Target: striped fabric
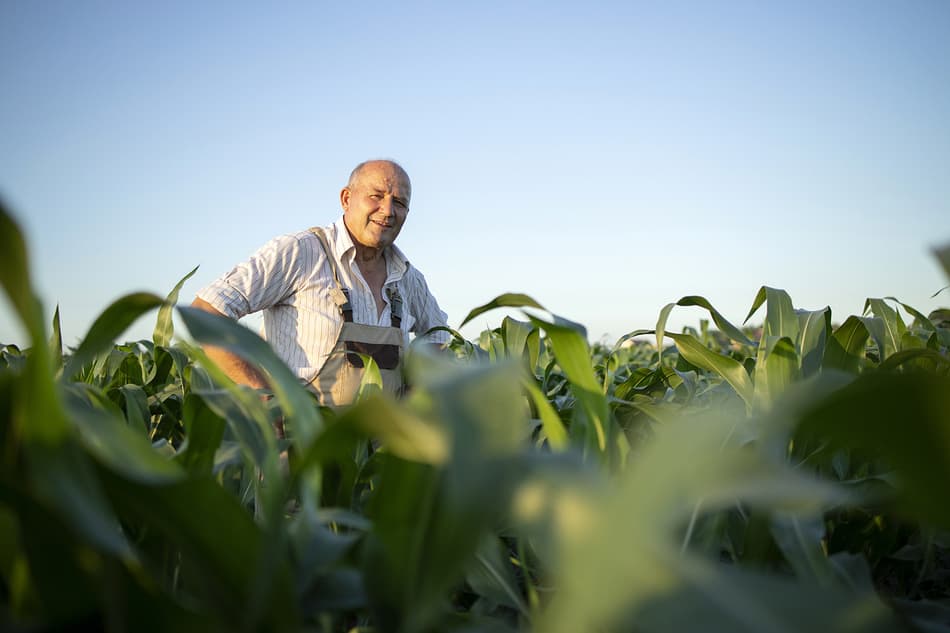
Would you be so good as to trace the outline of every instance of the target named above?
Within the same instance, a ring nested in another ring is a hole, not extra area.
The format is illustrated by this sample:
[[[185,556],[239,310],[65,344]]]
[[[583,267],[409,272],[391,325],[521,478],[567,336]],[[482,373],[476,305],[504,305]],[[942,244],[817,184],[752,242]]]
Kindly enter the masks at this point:
[[[261,334],[301,380],[308,382],[316,376],[336,342],[343,322],[338,308],[328,293],[334,284],[329,263],[316,236],[308,230],[275,238],[229,272],[199,291],[197,296],[234,320],[263,309]],[[431,294],[421,273],[411,266],[401,251],[393,245],[385,251],[388,273],[386,287],[395,284],[404,301],[402,328],[408,345],[410,332],[423,333],[432,327],[447,325],[447,317]],[[338,266],[341,283],[349,289],[354,322],[385,326],[391,325],[388,294],[382,293],[387,305],[378,319],[375,301],[355,261],[355,248],[341,218],[325,229]],[[443,331],[430,335],[429,340],[440,343],[448,342],[450,336]]]

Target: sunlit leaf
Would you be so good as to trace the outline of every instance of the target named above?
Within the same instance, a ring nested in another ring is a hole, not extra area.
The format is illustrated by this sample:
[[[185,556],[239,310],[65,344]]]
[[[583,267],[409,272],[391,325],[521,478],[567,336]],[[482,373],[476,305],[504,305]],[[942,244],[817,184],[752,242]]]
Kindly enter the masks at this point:
[[[865,311],[869,310],[880,319],[883,326],[883,336],[884,346],[880,351],[880,360],[882,361],[897,351],[901,349],[900,345],[901,339],[906,330],[906,327],[898,312],[881,299],[868,298],[865,304]]]
[[[530,307],[542,310],[547,310],[529,296],[524,294],[516,293],[506,293],[499,296],[489,302],[470,311],[468,315],[463,320],[459,327],[463,326],[478,316],[494,309],[503,307],[510,308]]]
[[[52,321],[52,332],[49,340],[50,358],[51,368],[54,373],[58,372],[63,366],[63,350],[61,329],[60,322],[59,306],[57,304]]]
[[[712,351],[705,347],[692,335],[667,333],[666,336],[673,338],[679,352],[685,359],[694,365],[715,373],[728,382],[750,409],[753,405],[754,399],[754,389],[752,381],[742,364],[731,358]]]
[[[797,343],[801,369],[801,375],[806,378],[817,374],[821,369],[825,353],[828,338],[831,334],[831,310],[827,307],[821,310],[811,311],[797,311],[799,322],[799,337]]]
[[[543,328],[551,344],[556,359],[569,381],[571,389],[585,413],[592,432],[591,440],[598,451],[603,454],[606,450],[608,426],[610,422],[609,407],[606,396],[597,380],[590,362],[589,346],[583,335],[571,327],[545,321],[531,316],[532,323],[538,327]]]
[[[565,450],[568,445],[568,437],[562,421],[554,408],[531,378],[525,378],[522,383],[535,406],[541,419],[543,431],[549,445],[555,451]]]
[[[828,340],[823,362],[823,368],[840,370],[852,373],[857,373],[864,358],[864,353],[870,333],[862,319],[856,316],[849,316],[843,324],[836,329]]]
[[[120,473],[127,478],[146,483],[159,483],[182,480],[184,472],[177,464],[162,457],[156,452],[143,434],[132,428],[121,418],[107,410],[103,405],[107,400],[104,395],[81,383],[75,383],[64,388],[64,404],[71,419],[79,426],[81,442],[101,462],[108,465],[113,472]]]
[[[297,378],[266,342],[254,333],[230,319],[190,307],[178,307],[179,313],[194,339],[203,344],[224,348],[264,370],[270,379],[270,384],[280,404],[286,424],[291,426],[298,442],[305,448],[315,438],[322,426],[320,415],[312,400]]]
[[[744,333],[726,319],[710,304],[708,300],[701,296],[688,296],[681,299],[675,304],[681,306],[698,306],[706,309],[710,314],[716,326],[732,340],[750,346],[754,344]]]
[[[173,308],[177,302],[179,293],[185,282],[193,276],[198,269],[197,265],[178,282],[166,298],[159,311],[157,320],[153,335],[153,341],[156,346],[162,346],[166,347],[171,344],[173,332]]]

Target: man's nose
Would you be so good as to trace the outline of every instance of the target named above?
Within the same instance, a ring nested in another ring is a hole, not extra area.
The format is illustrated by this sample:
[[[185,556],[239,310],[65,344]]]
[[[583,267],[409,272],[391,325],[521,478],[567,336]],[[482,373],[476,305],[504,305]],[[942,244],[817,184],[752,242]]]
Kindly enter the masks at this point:
[[[380,212],[388,216],[392,215],[392,201],[389,197],[385,197],[380,201],[379,208]]]

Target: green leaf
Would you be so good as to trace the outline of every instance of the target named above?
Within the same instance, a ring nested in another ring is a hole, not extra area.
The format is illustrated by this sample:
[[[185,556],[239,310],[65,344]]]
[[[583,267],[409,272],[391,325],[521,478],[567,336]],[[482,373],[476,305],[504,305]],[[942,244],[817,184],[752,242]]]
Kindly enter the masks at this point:
[[[742,364],[734,359],[712,351],[707,348],[697,339],[690,335],[669,333],[665,335],[673,339],[681,356],[692,364],[717,374],[729,383],[746,404],[747,409],[752,408],[754,401],[754,389],[752,381]]]
[[[761,286],[754,299],[751,307],[743,323],[746,323],[751,317],[766,300],[767,287]]]
[[[379,367],[376,362],[371,356],[361,353],[358,354],[362,361],[364,368],[357,394],[357,401],[376,395],[383,393],[383,382]]]
[[[800,580],[806,580],[821,586],[830,586],[837,576],[822,547],[822,541],[825,537],[825,527],[821,516],[803,517],[777,515],[772,519],[770,528],[771,536]]]
[[[869,336],[869,332],[865,323],[859,316],[849,316],[843,324],[836,329],[828,340],[823,362],[823,369],[834,369],[856,374],[860,369]]]
[[[543,328],[551,345],[555,358],[568,380],[572,391],[586,416],[590,431],[588,444],[594,448],[601,454],[605,454],[610,420],[609,404],[607,398],[598,382],[591,363],[589,346],[583,335],[571,327],[556,322],[552,323],[534,317],[530,317],[532,323],[538,327]]]
[[[523,468],[518,457],[527,425],[519,381],[523,369],[514,364],[495,366],[478,366],[428,374],[416,385],[416,403],[427,402],[427,410],[451,435],[451,457],[439,466],[411,462],[383,453],[379,483],[367,510],[374,528],[366,543],[363,567],[369,596],[380,630],[413,633],[431,630],[444,630],[435,623],[444,611],[445,596],[461,579],[466,569],[474,561],[479,542],[500,521],[512,488],[518,482]],[[352,409],[354,415],[363,407],[362,403]]]
[[[26,328],[32,340],[43,339],[42,332],[41,312],[31,282],[26,244],[21,232],[2,201],[0,201],[0,282],[17,314]]]
[[[865,304],[865,311],[870,309],[873,314],[880,319],[884,327],[883,341],[885,346],[881,351],[880,360],[883,361],[892,354],[900,350],[901,339],[906,330],[906,326],[897,311],[889,306],[883,299],[868,298]]]
[[[519,321],[510,317],[505,317],[502,322],[501,330],[503,340],[505,344],[505,352],[508,358],[517,360],[521,359],[527,345],[529,336],[535,329],[531,327],[530,323]]]
[[[64,441],[55,446],[37,442],[29,445],[26,452],[29,463],[29,477],[37,498],[58,515],[90,544],[123,560],[132,561],[134,556],[126,538],[108,503],[87,455],[73,441]]]
[[[26,245],[19,229],[0,200],[0,283],[29,334],[32,348],[26,360],[21,383],[11,408],[13,426],[24,439],[54,443],[63,441],[69,432],[68,424],[63,414],[60,402],[53,387],[49,342],[46,338],[41,315],[42,310],[31,285]]]
[[[701,631],[705,633],[799,633],[805,631],[820,631],[830,633],[892,633],[906,631],[904,624],[872,590],[858,594],[844,588],[794,580],[741,568],[718,570],[708,563],[682,564],[686,580],[663,595],[653,598],[625,622],[646,633],[658,633],[672,631]]]
[[[933,332],[936,329],[933,323],[923,314],[909,305],[900,301],[893,296],[889,296],[884,298],[893,301],[903,307],[909,314],[913,316],[917,325],[927,331]]]
[[[928,348],[912,348],[901,351],[891,355],[880,366],[881,371],[892,371],[901,366],[908,364],[912,364],[918,368],[945,375],[950,367],[950,357]]]
[[[518,293],[506,293],[496,297],[496,298],[489,302],[471,310],[459,326],[460,328],[478,316],[494,309],[502,307],[512,308],[529,307],[535,308],[546,311],[548,311],[533,299],[527,295]]]
[[[71,378],[98,355],[111,348],[116,338],[144,313],[161,305],[163,301],[154,294],[140,292],[130,294],[120,298],[107,307],[94,322],[82,342],[69,360],[63,373],[64,378]]]
[[[166,347],[170,345],[173,334],[173,308],[177,302],[179,293],[185,282],[193,276],[198,269],[198,265],[178,282],[166,298],[159,311],[157,320],[153,335],[154,345]]]
[[[187,583],[189,594],[200,600],[203,611],[210,612],[227,627],[238,630],[299,630],[294,588],[291,579],[289,563],[284,552],[274,551],[268,540],[273,534],[265,535],[235,498],[212,480],[199,478],[163,485],[154,485],[132,482],[103,470],[105,488],[124,521],[148,527],[148,533],[159,535],[180,551],[182,571],[188,575]]]
[[[657,363],[659,365],[662,359],[662,352],[665,344],[664,337],[668,318],[672,308],[677,304],[669,303],[661,309],[656,325],[655,332],[656,337]],[[618,342],[617,347],[619,347],[620,342]]]
[[[141,432],[133,429],[121,418],[107,410],[105,406],[112,405],[104,395],[92,387],[79,382],[64,386],[64,404],[69,415],[81,431],[79,438],[88,451],[104,464],[108,464],[111,470],[133,480],[148,483],[158,483],[181,480],[185,473],[177,464],[162,457],[152,448],[151,444]]]
[[[57,304],[52,321],[52,333],[49,340],[49,344],[51,364],[51,368],[54,373],[59,371],[63,365],[62,337],[61,333],[59,307]]]
[[[4,534],[3,545],[11,548],[13,567],[4,579],[10,593],[5,596],[5,604],[13,613],[4,614],[8,621],[32,619],[37,624],[44,621],[64,623],[79,620],[95,610],[98,599],[88,569],[83,569],[76,550],[84,552],[87,560],[100,558],[70,521],[66,521],[32,494],[16,486],[9,486],[7,481],[0,480],[0,500],[4,509],[12,509],[13,534]]]
[[[680,306],[698,306],[706,309],[710,314],[716,326],[732,340],[745,345],[754,345],[754,343],[740,330],[723,317],[703,296],[687,296],[680,299],[676,304]]]
[[[567,432],[557,412],[532,378],[526,376],[521,382],[535,406],[541,419],[543,432],[551,449],[557,452],[562,451],[568,448],[568,439]]]
[[[756,447],[736,442],[736,422],[730,417],[693,416],[655,427],[655,439],[645,444],[616,485],[570,477],[529,480],[515,493],[513,515],[533,538],[554,540],[558,588],[536,629],[553,632],[632,630],[790,631],[810,630],[804,623],[824,622],[828,615],[855,602],[850,596],[781,581],[700,559],[674,541],[699,503],[706,513],[744,501],[755,507],[773,508],[812,516],[826,505],[846,498],[839,491],[767,459]],[[822,600],[821,614],[799,612],[807,598],[834,595],[833,601]],[[868,614],[874,619],[887,616],[886,609],[878,601]],[[863,621],[851,630],[861,630],[869,621]],[[803,603],[789,609],[789,599]],[[835,620],[829,630],[842,630]],[[787,591],[772,596],[781,587]]]
[[[493,535],[483,539],[476,554],[476,561],[470,567],[466,575],[466,580],[471,588],[480,595],[488,598],[498,604],[502,604],[517,610],[525,618],[530,618],[530,612],[521,595],[520,589],[512,573],[510,564],[506,564],[506,547],[500,539]]]
[[[314,402],[297,378],[266,342],[254,333],[230,319],[191,307],[178,307],[179,312],[192,337],[201,344],[224,348],[265,371],[283,413],[285,424],[291,427],[296,440],[303,451],[315,439],[322,427],[322,420]]]
[[[831,331],[831,309],[827,307],[821,310],[811,311],[802,310],[797,312],[799,319],[799,337],[796,345],[799,354],[802,378],[806,378],[817,374],[821,369],[826,348],[827,340]]]
[[[273,460],[277,452],[276,439],[267,414],[266,407],[256,392],[245,386],[225,383],[226,376],[208,362],[207,369],[219,383],[226,385],[222,388],[212,382],[203,371],[192,371],[192,394],[199,396],[208,408],[226,422],[253,464],[260,468],[265,469],[269,460]],[[192,350],[193,355],[203,361],[199,350]]]
[[[337,430],[349,427],[355,428],[364,436],[377,439],[388,452],[403,459],[435,465],[442,465],[449,459],[451,438],[447,436],[444,428],[423,419],[388,398],[378,396],[361,401],[345,411],[334,425]],[[325,445],[328,439],[321,435],[314,447],[318,455],[323,455],[325,459],[329,459]]]
[[[765,357],[765,365],[766,369],[765,376],[768,386],[769,403],[774,401],[776,397],[783,393],[799,376],[799,359],[792,341],[787,337],[770,337]],[[757,373],[757,381],[759,377]]]
[[[854,381],[811,406],[801,415],[800,432],[803,437],[830,441],[830,447],[849,448],[862,451],[867,456],[881,459],[895,469],[900,481],[904,507],[914,516],[944,527],[950,527],[950,505],[945,503],[947,486],[950,481],[950,387],[950,378],[921,372],[894,374],[875,372],[861,375]]]
[[[119,390],[125,406],[124,411],[127,423],[130,428],[143,431],[143,437],[148,437],[150,429],[151,416],[148,405],[148,397],[144,390],[140,386],[133,384],[128,384],[120,386]]]
[[[865,326],[877,349],[878,363],[882,361],[895,350],[889,348],[886,335],[886,327],[882,318],[876,317],[858,317]]]
[[[188,394],[184,401],[182,418],[186,429],[186,439],[176,458],[179,463],[193,476],[210,476],[214,463],[215,454],[221,444],[226,424],[224,420],[207,406],[201,398],[194,394]]]
[[[793,341],[798,340],[799,330],[799,321],[790,297],[784,290],[763,286],[759,291],[747,317],[746,322],[765,300],[767,307],[766,318],[763,325],[763,337],[769,335],[781,337],[787,337]]]

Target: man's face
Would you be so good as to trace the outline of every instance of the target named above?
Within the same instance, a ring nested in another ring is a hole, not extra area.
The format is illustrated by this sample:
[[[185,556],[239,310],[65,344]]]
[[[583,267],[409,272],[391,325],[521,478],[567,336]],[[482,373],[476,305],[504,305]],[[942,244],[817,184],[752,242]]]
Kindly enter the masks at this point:
[[[357,179],[341,191],[341,201],[344,211],[344,222],[355,242],[365,247],[381,249],[393,243],[400,231],[407,216],[411,192],[409,180],[402,170],[390,163],[382,161],[368,163],[358,175]]]

